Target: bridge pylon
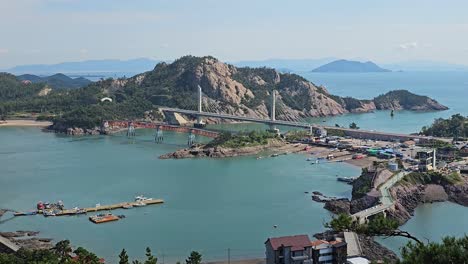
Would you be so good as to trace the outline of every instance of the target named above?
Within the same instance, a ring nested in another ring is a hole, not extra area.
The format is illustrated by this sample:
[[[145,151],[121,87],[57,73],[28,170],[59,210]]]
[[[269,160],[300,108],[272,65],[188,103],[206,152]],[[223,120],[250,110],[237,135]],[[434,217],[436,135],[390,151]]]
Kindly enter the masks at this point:
[[[276,121],[276,90],[273,90],[271,95],[272,95],[271,101],[270,116],[270,120],[272,121]],[[272,123],[269,125],[270,129],[268,129],[272,132],[280,134],[279,133],[279,129],[277,129],[275,124]]]
[[[198,110],[197,108],[198,113],[202,113],[202,89],[200,85],[198,85]],[[205,127],[206,124],[203,121],[201,116],[199,115],[198,114],[196,124],[195,122],[194,127],[198,128],[202,128]]]

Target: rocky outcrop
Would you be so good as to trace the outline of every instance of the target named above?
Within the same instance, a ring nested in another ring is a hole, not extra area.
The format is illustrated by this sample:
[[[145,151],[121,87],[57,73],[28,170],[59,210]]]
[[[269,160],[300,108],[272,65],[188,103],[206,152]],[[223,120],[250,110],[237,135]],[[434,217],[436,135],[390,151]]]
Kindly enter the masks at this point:
[[[391,196],[395,198],[396,202],[395,210],[389,212],[390,216],[398,221],[402,224],[409,220],[413,214],[417,206],[423,203],[427,203],[447,201],[451,201],[464,206],[468,206],[468,179],[464,178],[461,183],[453,184],[429,184],[397,185],[390,189]]]
[[[350,209],[351,205],[349,200],[345,198],[339,198],[341,199],[336,199],[330,200],[325,202],[324,208],[329,211],[335,214],[339,214],[343,213],[346,214],[350,214]]]
[[[451,201],[464,206],[468,206],[468,179],[465,179],[465,181],[463,184],[455,185],[445,186],[444,190],[445,190],[448,196],[449,201]]]
[[[379,261],[383,261],[383,263],[397,263],[399,259],[397,255],[394,252],[383,246],[379,243],[375,241],[373,237],[369,237],[362,235],[358,235],[359,242],[362,250],[363,255],[371,261],[379,263]]]
[[[374,206],[378,204],[379,200],[379,198],[375,196],[367,195],[358,199],[353,199],[350,204],[350,213],[353,214],[366,209]]]
[[[255,155],[262,152],[270,152],[274,154],[285,154],[290,153],[299,152],[303,151],[304,147],[300,145],[292,145],[280,140],[269,140],[268,144],[248,147],[234,148],[230,148],[219,146],[210,147],[207,145],[195,145],[189,148],[182,149],[171,153],[164,154],[159,157],[161,159],[174,159],[197,158],[220,158]]]
[[[53,247],[51,243],[52,239],[48,238],[40,238],[36,236],[40,233],[39,232],[33,231],[16,231],[14,232],[0,232],[0,235],[9,240],[13,243],[17,245],[21,248],[32,250],[41,249],[49,249]]]

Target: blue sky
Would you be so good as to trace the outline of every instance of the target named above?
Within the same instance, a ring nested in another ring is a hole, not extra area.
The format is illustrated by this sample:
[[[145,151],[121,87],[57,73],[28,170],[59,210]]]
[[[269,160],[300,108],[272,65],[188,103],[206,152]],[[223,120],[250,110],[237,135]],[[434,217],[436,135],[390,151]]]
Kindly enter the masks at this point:
[[[366,59],[382,63],[415,60],[429,60],[468,64],[468,1],[454,0],[405,0],[380,1],[370,0],[322,0],[291,0],[287,1],[267,0],[239,0],[233,1],[211,0],[0,0],[0,69],[21,64],[48,63],[93,59],[125,59],[141,57],[149,57],[159,59],[173,59],[187,54],[198,55],[210,55],[229,61],[277,58],[315,58],[332,57]]]

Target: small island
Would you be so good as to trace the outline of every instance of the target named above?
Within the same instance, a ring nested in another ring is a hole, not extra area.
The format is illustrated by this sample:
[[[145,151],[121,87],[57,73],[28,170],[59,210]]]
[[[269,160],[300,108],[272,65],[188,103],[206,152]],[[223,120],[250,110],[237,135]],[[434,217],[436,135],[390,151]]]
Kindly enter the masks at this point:
[[[273,156],[290,153],[295,153],[303,151],[305,145],[301,144],[290,144],[284,139],[280,137],[276,134],[268,131],[252,131],[250,132],[241,132],[234,134],[227,132],[221,133],[219,136],[209,143],[204,145],[196,145],[170,153],[162,155],[158,158],[163,159],[203,158],[218,158],[256,155],[262,153]]]
[[[379,72],[390,72],[390,70],[379,67],[378,65],[370,61],[364,62],[355,61],[347,60],[341,59],[343,60],[338,60],[328,63],[317,68],[311,71],[314,72],[339,72],[346,73],[344,72],[353,73]]]

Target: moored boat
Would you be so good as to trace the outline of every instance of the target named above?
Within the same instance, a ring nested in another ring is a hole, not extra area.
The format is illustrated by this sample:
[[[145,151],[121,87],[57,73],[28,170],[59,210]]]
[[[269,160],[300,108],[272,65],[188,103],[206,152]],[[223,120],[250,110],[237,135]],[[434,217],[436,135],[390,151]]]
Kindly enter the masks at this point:
[[[337,180],[342,182],[351,183],[356,179],[352,177],[338,177]]]
[[[96,224],[104,223],[114,221],[116,221],[120,219],[119,217],[111,214],[97,214],[99,215],[90,216],[89,219],[92,222]]]
[[[132,206],[137,207],[143,207],[147,205],[147,204],[142,201],[139,201]]]

